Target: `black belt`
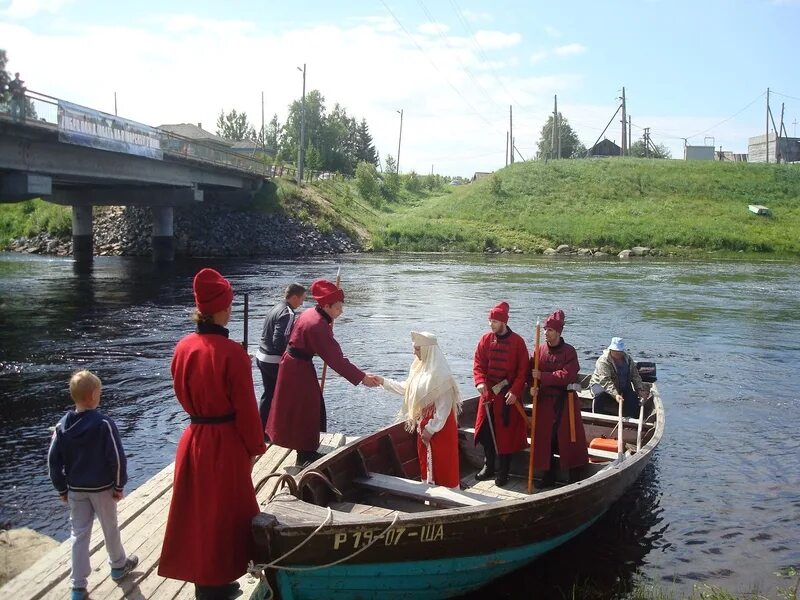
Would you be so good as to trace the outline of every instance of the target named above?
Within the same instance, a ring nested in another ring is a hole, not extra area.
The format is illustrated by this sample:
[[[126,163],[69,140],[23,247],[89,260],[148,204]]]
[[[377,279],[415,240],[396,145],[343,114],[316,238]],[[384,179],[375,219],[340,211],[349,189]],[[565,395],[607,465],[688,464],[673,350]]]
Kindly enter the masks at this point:
[[[207,425],[220,424],[228,422],[234,421],[236,417],[236,413],[231,413],[226,415],[218,416],[205,417],[190,415],[190,420],[192,424],[203,424]]]
[[[292,346],[289,346],[286,351],[289,355],[293,357],[301,360],[312,361],[314,354],[309,354]]]

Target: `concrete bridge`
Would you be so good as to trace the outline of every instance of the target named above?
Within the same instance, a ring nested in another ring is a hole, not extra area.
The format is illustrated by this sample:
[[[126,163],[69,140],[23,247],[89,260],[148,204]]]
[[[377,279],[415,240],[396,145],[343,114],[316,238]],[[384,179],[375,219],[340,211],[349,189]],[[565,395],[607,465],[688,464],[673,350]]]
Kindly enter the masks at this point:
[[[221,138],[208,134],[206,139],[195,139],[163,129],[155,128],[37,93],[27,92],[25,99],[26,116],[14,120],[6,108],[0,105],[0,202],[16,202],[37,198],[72,207],[73,254],[76,260],[91,260],[93,251],[92,224],[92,207],[100,205],[143,205],[152,207],[153,217],[152,243],[154,260],[172,260],[174,256],[173,208],[180,205],[227,200],[248,200],[273,173],[272,168],[257,158],[234,151]]]

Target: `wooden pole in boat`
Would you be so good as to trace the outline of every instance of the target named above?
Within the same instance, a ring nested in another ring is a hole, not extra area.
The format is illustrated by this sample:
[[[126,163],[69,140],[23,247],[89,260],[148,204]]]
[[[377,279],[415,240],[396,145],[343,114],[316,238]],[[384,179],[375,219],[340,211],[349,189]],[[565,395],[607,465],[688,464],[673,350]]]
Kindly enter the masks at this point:
[[[248,347],[248,332],[249,310],[249,293],[244,293],[244,311],[243,334],[243,338],[242,345],[247,353]]]
[[[624,401],[620,401],[618,404],[618,461],[622,462],[624,456],[623,447],[623,405]]]
[[[641,449],[642,433],[643,426],[644,408],[645,399],[640,398],[640,403],[639,420],[637,428],[637,452]]]
[[[568,407],[569,413],[569,417],[570,439],[571,443],[576,443],[575,420],[575,391],[571,388],[568,393],[569,397]]]
[[[528,483],[527,490],[529,494],[533,492],[534,455],[534,439],[536,415],[536,403],[537,405],[536,395],[539,385],[539,378],[534,376],[532,386],[532,406],[530,426],[530,447],[529,460]],[[534,371],[537,371],[539,366],[539,349],[541,328],[539,320],[537,320],[535,334],[534,361]]]
[[[320,390],[323,394],[325,385],[327,370],[327,363],[323,362],[323,367],[322,374],[320,382]],[[335,284],[337,288],[340,288],[341,278],[341,268],[337,268],[337,274]],[[334,322],[331,323],[331,328],[333,328]]]

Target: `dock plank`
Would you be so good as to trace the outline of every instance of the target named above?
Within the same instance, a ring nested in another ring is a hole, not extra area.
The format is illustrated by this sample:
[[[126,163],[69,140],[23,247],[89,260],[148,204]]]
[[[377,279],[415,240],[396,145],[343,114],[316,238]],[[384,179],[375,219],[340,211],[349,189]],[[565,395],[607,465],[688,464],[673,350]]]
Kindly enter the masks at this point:
[[[118,520],[124,545],[128,553],[137,555],[141,561],[133,573],[121,582],[111,580],[100,523],[95,521],[90,546],[90,563],[92,567],[89,584],[90,597],[94,600],[143,600],[149,598],[168,600],[181,600],[194,598],[194,584],[163,578],[158,575],[157,570],[171,497],[174,468],[173,462],[119,502]],[[67,540],[41,558],[28,569],[0,588],[0,598],[13,598],[17,600],[67,600],[70,594],[69,579],[71,564],[71,543]],[[252,474],[254,484],[267,475],[294,464],[297,453],[277,446],[270,446],[254,466]],[[343,434],[322,434],[319,453],[326,454],[345,444]],[[242,588],[241,600],[247,600],[258,587],[259,580],[247,574],[238,580]],[[262,505],[276,484],[276,477],[258,493],[258,500]]]

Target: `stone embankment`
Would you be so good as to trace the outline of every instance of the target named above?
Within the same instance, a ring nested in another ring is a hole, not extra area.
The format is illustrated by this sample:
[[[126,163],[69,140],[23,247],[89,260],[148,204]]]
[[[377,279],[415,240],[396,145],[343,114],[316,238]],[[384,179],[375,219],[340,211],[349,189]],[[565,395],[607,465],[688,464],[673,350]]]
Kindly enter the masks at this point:
[[[633,257],[658,256],[662,255],[661,251],[647,247],[638,246],[620,251],[607,247],[586,248],[582,247],[573,247],[563,243],[556,248],[547,248],[542,251],[536,252],[547,256],[574,256],[597,257],[617,256],[618,258],[625,259]],[[510,248],[486,248],[484,252],[492,254],[521,254],[525,252],[515,246]]]
[[[201,256],[256,256],[261,255],[294,256],[323,255],[361,251],[360,245],[341,231],[321,231],[310,224],[286,216],[250,211],[243,211],[221,206],[203,206],[187,208],[176,208],[174,215],[175,247],[177,257]],[[95,210],[93,231],[95,256],[148,256],[151,252],[152,215],[148,207],[107,207]],[[44,232],[29,238],[16,238],[8,245],[7,250],[39,254],[70,255],[72,250],[71,238],[57,238]]]

